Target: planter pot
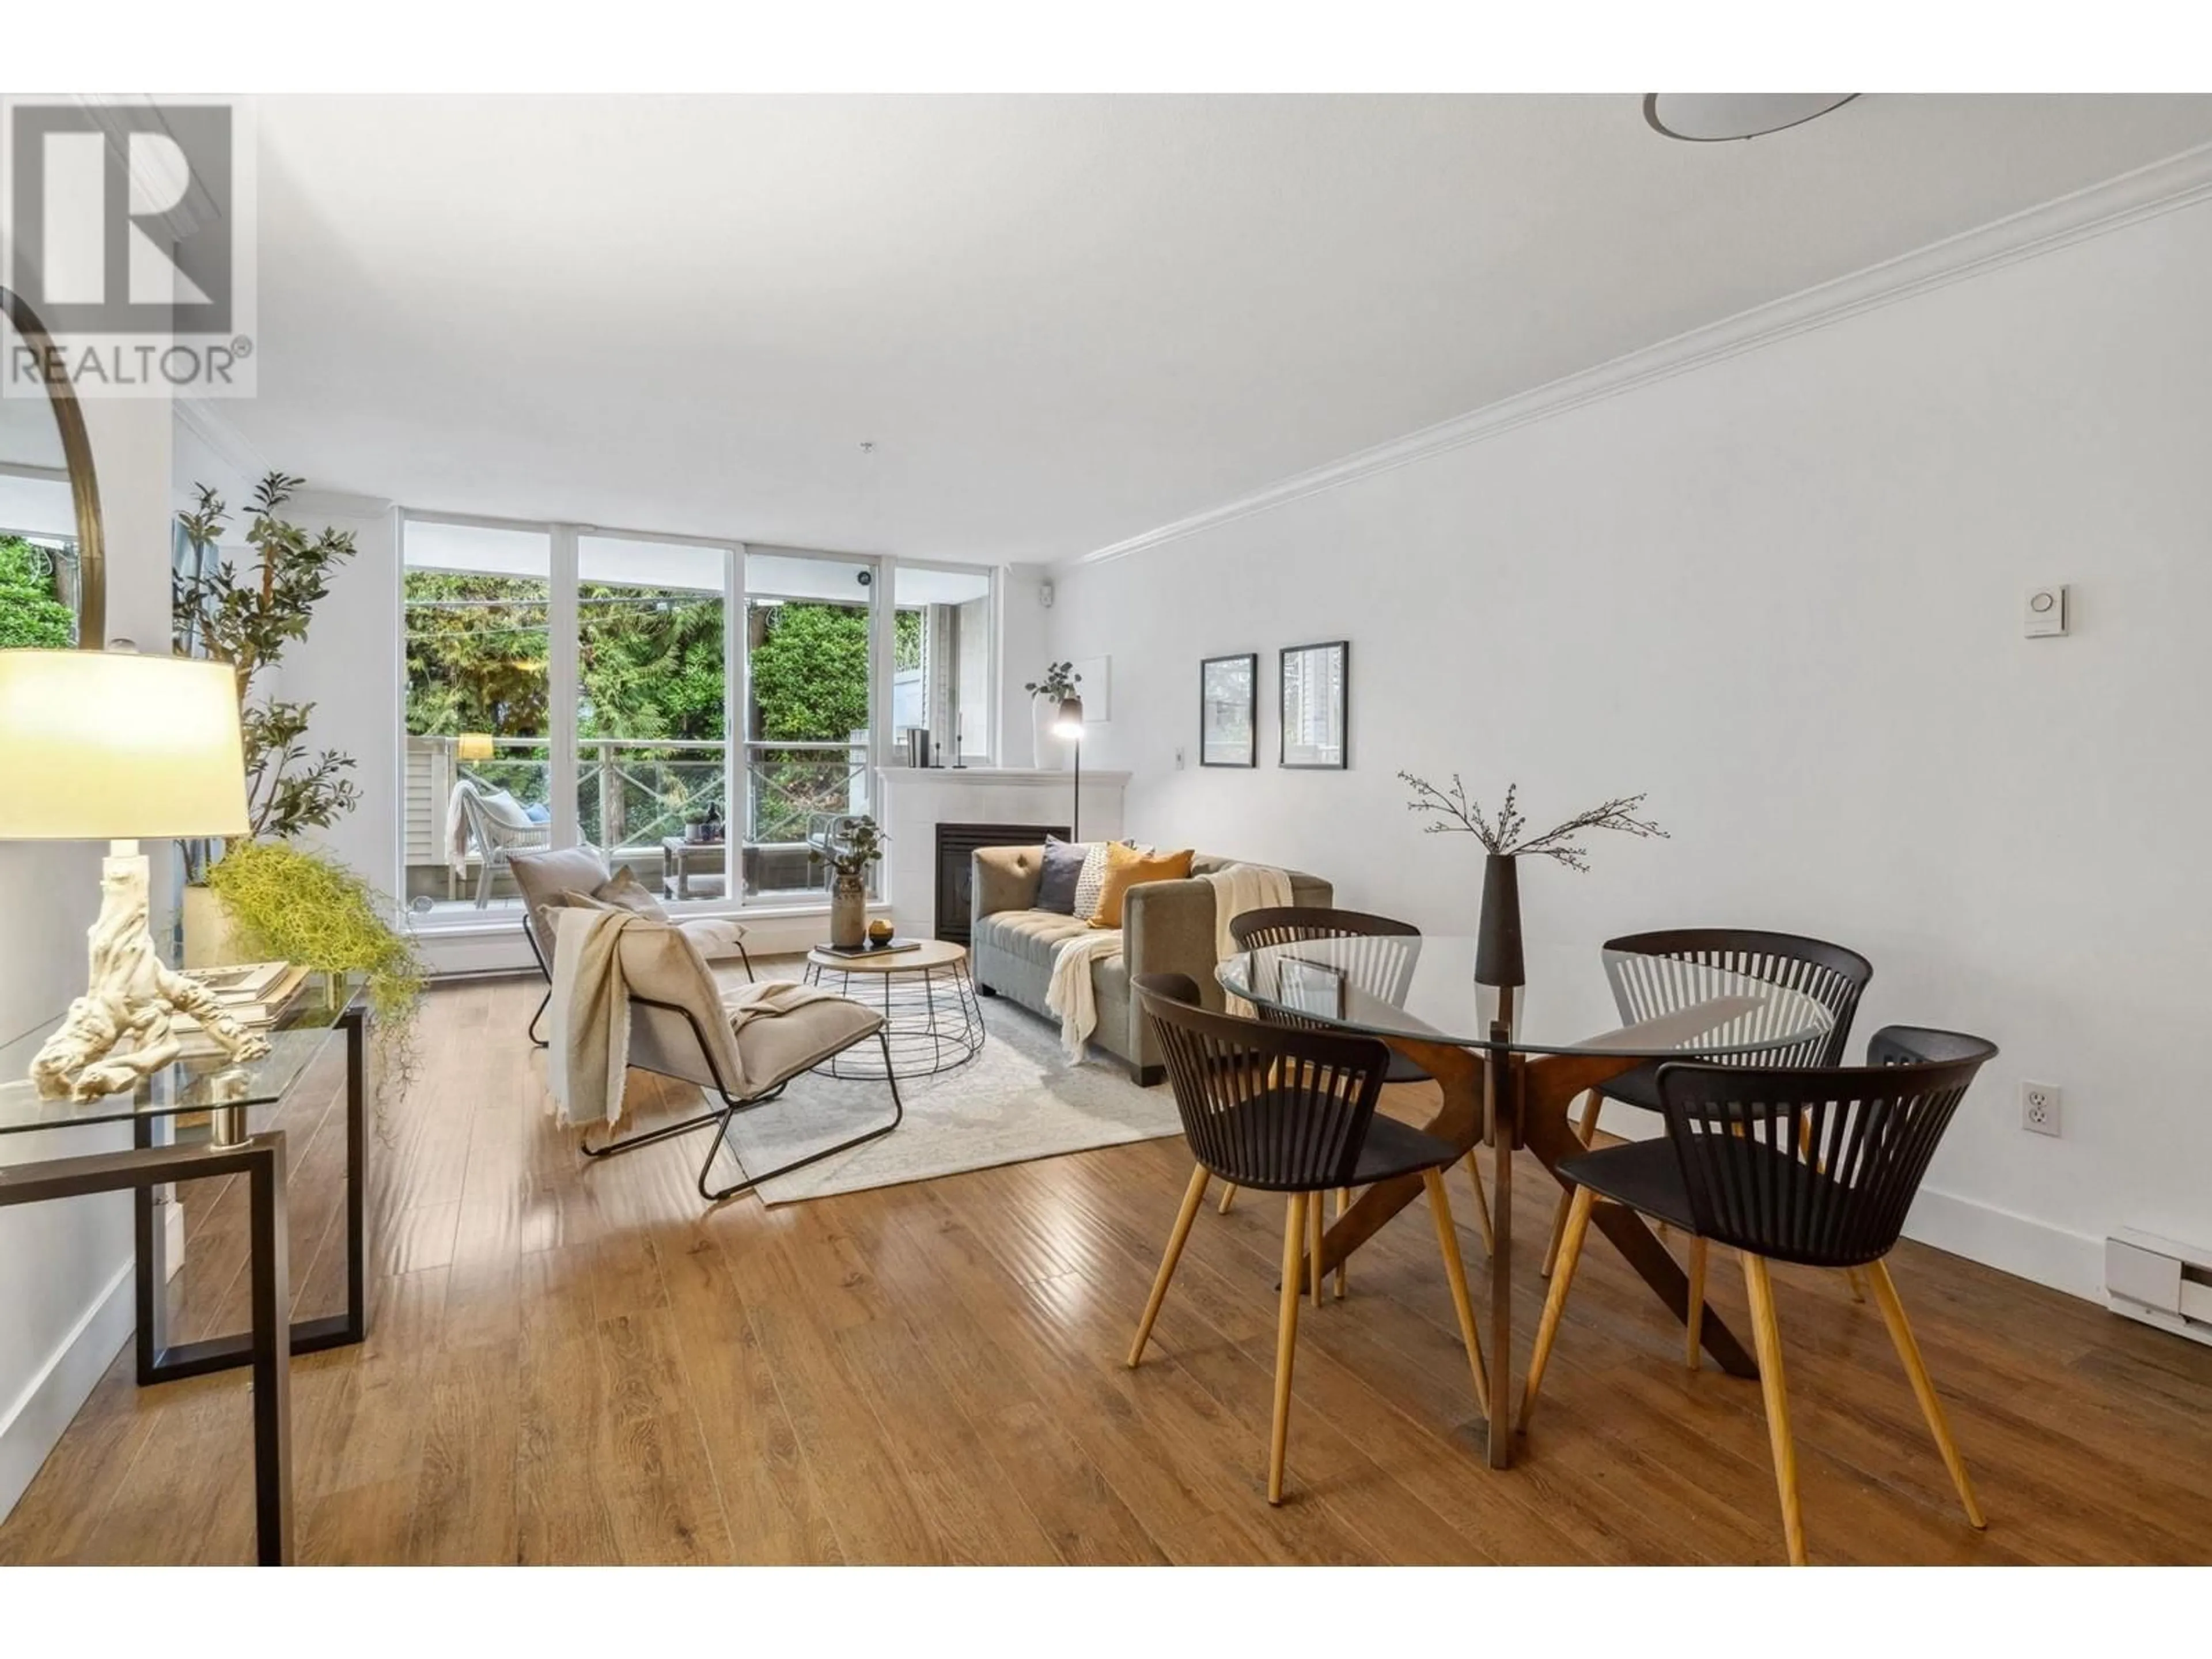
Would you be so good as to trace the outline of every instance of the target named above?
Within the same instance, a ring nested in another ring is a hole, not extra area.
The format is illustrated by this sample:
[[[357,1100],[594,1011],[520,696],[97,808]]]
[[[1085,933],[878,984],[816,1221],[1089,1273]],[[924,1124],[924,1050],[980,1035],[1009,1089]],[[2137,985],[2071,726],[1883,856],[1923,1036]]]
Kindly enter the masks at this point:
[[[246,960],[237,942],[230,919],[214,890],[204,886],[191,885],[184,889],[181,910],[184,968],[199,968],[226,965]]]
[[[863,878],[840,875],[836,878],[832,891],[830,917],[830,944],[840,948],[857,947],[865,942],[866,926],[866,890]]]
[[[1508,854],[1490,854],[1486,857],[1481,908],[1477,942],[1475,978],[1479,984],[1502,988],[1518,988],[1525,983],[1521,909],[1518,891],[1516,857]]]

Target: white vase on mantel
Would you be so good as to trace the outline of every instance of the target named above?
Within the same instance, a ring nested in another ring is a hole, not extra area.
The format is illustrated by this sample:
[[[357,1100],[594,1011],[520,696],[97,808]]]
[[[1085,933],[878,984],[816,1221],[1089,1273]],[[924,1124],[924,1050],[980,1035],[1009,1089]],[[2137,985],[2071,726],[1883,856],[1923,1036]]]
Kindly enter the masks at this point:
[[[1056,698],[1034,697],[1031,706],[1036,769],[1048,771],[1066,771],[1071,767],[1073,744],[1070,740],[1060,738],[1054,732],[1060,705]]]

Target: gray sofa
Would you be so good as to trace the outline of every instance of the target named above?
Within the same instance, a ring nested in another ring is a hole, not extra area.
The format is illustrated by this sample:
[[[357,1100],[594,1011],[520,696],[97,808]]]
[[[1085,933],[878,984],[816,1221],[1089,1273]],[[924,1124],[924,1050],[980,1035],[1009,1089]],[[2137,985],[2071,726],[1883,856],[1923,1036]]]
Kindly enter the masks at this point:
[[[1149,1087],[1164,1076],[1161,1057],[1133,1003],[1129,986],[1132,975],[1178,971],[1197,982],[1206,1007],[1218,1011],[1224,1002],[1217,979],[1215,888],[1200,875],[1241,860],[1199,854],[1189,879],[1140,884],[1125,894],[1122,957],[1091,968],[1098,1020],[1091,1041],[1127,1062],[1136,1082]],[[974,856],[970,963],[978,988],[1054,1020],[1046,1001],[1054,954],[1063,940],[1088,931],[1087,919],[1035,908],[1042,872],[1043,848],[1033,846],[980,849]],[[1301,872],[1287,871],[1295,905],[1327,908],[1334,902],[1331,884]]]

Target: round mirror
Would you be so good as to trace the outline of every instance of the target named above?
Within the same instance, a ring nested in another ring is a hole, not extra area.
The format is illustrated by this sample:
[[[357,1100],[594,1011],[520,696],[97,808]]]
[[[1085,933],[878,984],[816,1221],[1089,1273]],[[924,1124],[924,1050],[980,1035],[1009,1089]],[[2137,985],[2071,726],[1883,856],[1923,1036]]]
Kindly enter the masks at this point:
[[[51,338],[30,307],[11,291],[0,287],[0,648],[27,647],[100,648],[105,641],[105,586],[103,545],[97,488],[82,414]],[[33,390],[43,383],[46,395],[42,399]]]

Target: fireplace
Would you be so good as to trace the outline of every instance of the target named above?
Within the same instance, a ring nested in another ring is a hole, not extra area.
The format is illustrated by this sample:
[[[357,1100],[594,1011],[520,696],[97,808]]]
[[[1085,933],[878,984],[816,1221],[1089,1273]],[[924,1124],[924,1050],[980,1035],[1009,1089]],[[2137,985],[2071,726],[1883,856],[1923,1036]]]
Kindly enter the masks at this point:
[[[973,852],[983,848],[1042,845],[1048,835],[1066,840],[1069,833],[1067,825],[940,823],[935,826],[937,860],[935,938],[966,945],[969,942],[973,903]]]

